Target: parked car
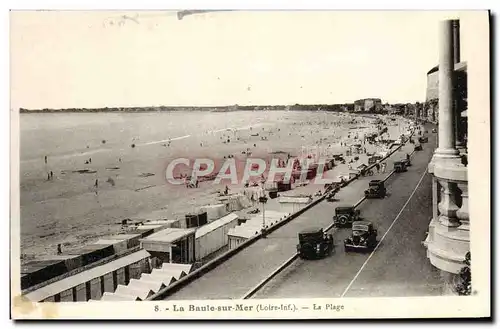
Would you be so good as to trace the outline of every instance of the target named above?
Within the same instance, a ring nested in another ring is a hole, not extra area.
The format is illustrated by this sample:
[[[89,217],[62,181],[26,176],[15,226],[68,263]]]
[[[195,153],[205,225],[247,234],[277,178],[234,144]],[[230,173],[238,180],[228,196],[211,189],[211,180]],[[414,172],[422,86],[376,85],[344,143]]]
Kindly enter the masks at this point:
[[[420,144],[416,144],[414,147],[414,151],[422,151],[422,145]]]
[[[368,221],[356,221],[352,223],[352,231],[351,236],[344,240],[344,247],[346,252],[353,250],[360,251],[372,250],[376,247],[377,243],[377,230],[374,228],[372,223]]]
[[[340,206],[342,207],[337,207],[336,206],[334,218],[333,216],[334,225],[338,227],[343,227],[349,225],[353,222],[358,220],[360,215],[360,210],[356,210],[353,206]]]
[[[420,142],[418,143],[427,143],[428,141],[428,137],[419,137],[418,141]]]
[[[432,131],[432,133],[437,133],[437,129],[435,128],[433,128]]]
[[[386,189],[384,185],[384,182],[380,180],[371,180],[369,183],[369,187],[364,192],[365,197],[368,198],[384,198],[386,195]]]
[[[383,158],[381,155],[374,155],[369,158],[368,159],[368,164],[370,165],[375,164],[375,163]]]
[[[408,167],[412,166],[411,162],[409,158],[407,158],[399,160],[404,163],[406,167]]]
[[[317,228],[313,227],[302,231],[298,234],[299,243],[297,246],[297,251],[300,258],[305,259],[317,259],[325,257],[331,254],[334,247],[333,238],[333,234],[325,234],[322,228]]]
[[[394,164],[394,171],[398,173],[399,173],[407,171],[406,164],[405,162],[401,161],[395,161]]]

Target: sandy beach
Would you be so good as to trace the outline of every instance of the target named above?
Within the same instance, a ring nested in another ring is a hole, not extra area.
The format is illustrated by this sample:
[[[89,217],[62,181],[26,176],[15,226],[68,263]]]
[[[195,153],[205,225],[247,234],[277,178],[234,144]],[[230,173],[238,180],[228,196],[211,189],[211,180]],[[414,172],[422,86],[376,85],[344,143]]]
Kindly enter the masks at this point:
[[[21,250],[25,260],[55,253],[57,244],[61,243],[66,251],[97,240],[101,236],[119,231],[121,220],[163,209],[171,219],[180,218],[204,205],[216,203],[219,191],[224,189],[227,182],[216,185],[211,181],[201,182],[197,188],[187,188],[183,185],[175,186],[166,182],[165,171],[169,163],[176,158],[208,158],[214,160],[217,171],[227,156],[239,163],[244,163],[248,157],[268,159],[275,157],[298,156],[307,154],[329,156],[342,153],[347,164],[339,164],[324,176],[333,178],[348,172],[350,166],[356,168],[358,164],[367,162],[366,154],[344,156],[350,145],[361,143],[368,153],[378,153],[382,148],[363,142],[363,137],[376,129],[374,117],[325,112],[262,111],[218,113],[210,112],[115,114],[110,113],[78,114],[39,114],[21,115]],[[390,120],[384,117],[388,130],[385,139],[397,139],[409,124],[402,119]],[[243,183],[229,186],[231,193],[241,192]],[[303,187],[305,194],[316,190],[315,186]]]

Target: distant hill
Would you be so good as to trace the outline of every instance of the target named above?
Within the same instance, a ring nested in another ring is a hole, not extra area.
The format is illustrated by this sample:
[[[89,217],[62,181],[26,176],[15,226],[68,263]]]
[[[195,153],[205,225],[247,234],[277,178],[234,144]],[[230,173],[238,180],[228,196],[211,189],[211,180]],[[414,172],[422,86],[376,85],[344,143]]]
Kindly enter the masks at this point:
[[[274,105],[244,106],[240,105],[222,106],[177,106],[173,107],[169,106],[131,107],[115,107],[93,108],[77,108],[55,109],[32,109],[20,108],[20,113],[88,113],[111,112],[127,113],[148,112],[161,112],[184,111],[202,111],[221,112],[244,111],[317,111],[340,112],[351,112],[355,111],[355,103],[346,103],[344,104],[316,104]],[[375,107],[373,110],[363,111],[365,113],[386,113],[388,104],[387,103],[385,108]]]

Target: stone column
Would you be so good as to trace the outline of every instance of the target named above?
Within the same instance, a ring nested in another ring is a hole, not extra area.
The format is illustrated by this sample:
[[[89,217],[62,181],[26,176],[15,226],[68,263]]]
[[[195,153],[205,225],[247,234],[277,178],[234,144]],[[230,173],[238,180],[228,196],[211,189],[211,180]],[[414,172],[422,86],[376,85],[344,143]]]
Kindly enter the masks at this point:
[[[462,262],[466,252],[470,250],[469,225],[467,174],[467,169],[461,162],[459,152],[456,147],[456,134],[454,103],[455,95],[453,91],[454,84],[454,64],[453,21],[449,20],[441,23],[439,33],[440,40],[439,67],[439,113],[438,118],[439,124],[438,145],[428,169],[436,181],[433,184],[433,219],[429,226],[429,235],[427,245],[428,257],[434,266],[443,271],[444,276],[454,278],[463,266]]]
[[[459,63],[460,61],[460,21],[458,20],[453,20],[453,35],[454,55],[454,63]]]
[[[438,210],[438,205],[440,201],[438,198],[439,198],[441,188],[435,176],[432,176],[432,197],[433,203],[432,207],[433,213],[433,218],[438,218],[439,215]]]
[[[453,77],[454,73],[454,59],[453,36],[452,20],[441,21],[440,28],[439,77],[439,146],[434,155],[439,158],[457,158],[459,153],[456,148],[455,127],[455,114],[453,110],[454,98],[454,81]]]
[[[463,136],[463,129],[461,123],[461,114],[462,108],[459,107],[459,96],[458,83],[457,72],[454,75],[454,86],[457,86],[454,90],[455,95],[454,96],[453,111],[455,114],[455,133],[456,147],[459,151],[465,147],[462,142]],[[454,64],[460,63],[460,20],[452,20],[453,38],[453,50],[454,54],[453,56],[454,60]]]
[[[458,184],[458,188],[459,188],[461,192],[462,204],[460,208],[461,209],[458,209],[456,213],[456,217],[460,220],[460,228],[465,230],[469,230],[470,228],[469,218],[468,193],[468,186],[467,182],[459,182]]]
[[[438,205],[438,209],[440,215],[438,219],[441,225],[448,227],[456,227],[460,226],[460,222],[456,215],[459,208],[455,199],[456,184],[452,182],[445,180],[439,180],[438,178],[439,183],[442,187],[441,194],[441,199]]]

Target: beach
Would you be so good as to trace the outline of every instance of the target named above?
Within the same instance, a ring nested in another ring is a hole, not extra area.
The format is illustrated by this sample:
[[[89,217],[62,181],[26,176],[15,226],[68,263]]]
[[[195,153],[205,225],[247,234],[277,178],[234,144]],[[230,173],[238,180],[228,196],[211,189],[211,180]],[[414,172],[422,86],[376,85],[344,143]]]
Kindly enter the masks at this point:
[[[373,153],[380,151],[379,147],[362,143],[364,134],[375,131],[376,117],[331,112],[264,111],[225,112],[193,112],[134,113],[79,113],[21,114],[21,160],[20,164],[21,194],[21,252],[25,260],[55,254],[59,242],[65,250],[74,249],[120,230],[122,220],[162,209],[172,219],[184,217],[186,213],[195,211],[201,206],[217,202],[218,193],[229,183],[215,184],[211,181],[201,182],[197,188],[188,188],[184,185],[171,185],[164,176],[169,163],[176,158],[208,158],[216,162],[216,170],[229,157],[243,164],[249,157],[267,159],[277,156],[324,155],[343,154],[353,144],[361,143],[366,152]],[[391,120],[385,118],[388,130],[386,138],[396,140],[409,124],[402,118]],[[348,171],[348,163],[336,166],[328,175],[335,177]],[[243,182],[228,186],[232,193],[242,191]],[[354,168],[368,158],[365,153],[350,165]],[[316,187],[309,186],[306,190],[310,194]]]

